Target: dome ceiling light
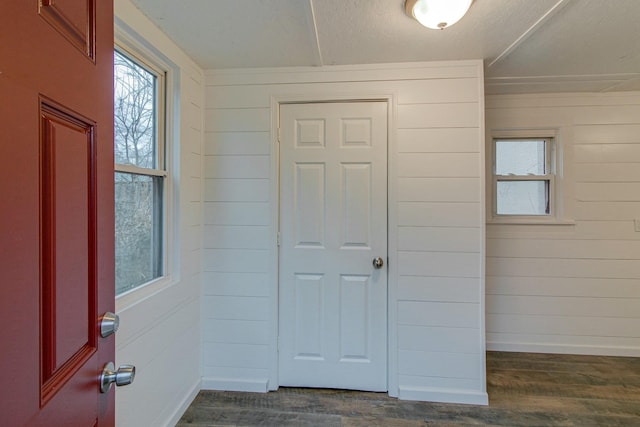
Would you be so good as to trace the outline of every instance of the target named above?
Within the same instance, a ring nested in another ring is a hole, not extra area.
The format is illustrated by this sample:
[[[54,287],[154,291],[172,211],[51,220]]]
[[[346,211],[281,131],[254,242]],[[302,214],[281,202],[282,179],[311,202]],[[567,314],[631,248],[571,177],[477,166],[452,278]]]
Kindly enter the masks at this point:
[[[459,21],[467,12],[473,0],[406,0],[405,7],[406,13],[424,26],[433,29],[442,29],[447,28]]]

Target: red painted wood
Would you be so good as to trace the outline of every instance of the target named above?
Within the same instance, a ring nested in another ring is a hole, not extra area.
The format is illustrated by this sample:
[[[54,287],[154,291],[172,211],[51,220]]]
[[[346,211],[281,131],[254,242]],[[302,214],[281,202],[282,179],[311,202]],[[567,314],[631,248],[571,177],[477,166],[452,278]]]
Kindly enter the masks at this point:
[[[46,99],[41,99],[41,144],[40,148],[41,158],[41,296],[40,300],[41,346],[41,402],[45,403],[54,396],[60,385],[79,370],[96,351],[95,320],[98,316],[96,312],[96,281],[95,262],[96,254],[95,239],[96,225],[94,174],[95,169],[94,142],[95,123]]]
[[[96,9],[95,0],[45,0],[40,3],[39,8],[39,14],[63,35],[69,42],[88,56],[91,60],[95,60],[95,11]]]
[[[98,316],[106,311],[114,311],[113,178],[113,1],[68,0],[42,3],[32,0],[3,3],[0,15],[0,208],[0,323],[0,413],[0,425],[15,426],[30,425],[63,426],[114,426],[114,391],[104,395],[99,392],[98,377],[103,365],[114,359],[115,337],[100,338],[98,334]],[[82,36],[89,47],[80,50],[74,31]],[[41,14],[43,6],[56,13]]]

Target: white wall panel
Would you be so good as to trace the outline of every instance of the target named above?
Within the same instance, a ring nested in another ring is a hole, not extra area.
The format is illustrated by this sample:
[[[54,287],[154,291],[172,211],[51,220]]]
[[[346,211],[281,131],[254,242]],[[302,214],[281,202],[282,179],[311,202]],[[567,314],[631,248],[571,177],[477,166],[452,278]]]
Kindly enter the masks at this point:
[[[254,369],[259,368],[263,369],[268,368],[269,354],[267,345],[244,344],[222,343],[204,343],[204,353],[203,358],[205,362],[205,366],[211,366]]]
[[[190,202],[187,207],[185,212],[186,218],[186,223],[193,226],[202,225],[202,203],[198,202]]]
[[[438,326],[454,328],[474,328],[478,326],[478,312],[479,304],[452,302],[409,301],[408,301],[398,301],[398,324],[403,325]]]
[[[205,178],[268,178],[270,169],[269,157],[264,155],[238,155],[226,155],[224,156],[206,156],[204,164]]]
[[[576,199],[579,201],[599,201],[630,202],[637,201],[640,193],[640,182],[608,183],[582,183],[578,182],[576,185]]]
[[[256,226],[269,225],[269,215],[270,211],[268,202],[208,202],[204,204],[204,223],[216,225],[254,225]]]
[[[182,124],[190,128],[198,131],[202,131],[202,110],[201,103],[197,100],[189,99],[189,102],[183,104],[184,109],[181,112],[181,116]],[[192,82],[192,80],[190,79],[186,81]]]
[[[478,128],[418,128],[416,129],[398,129],[397,133],[398,139],[398,153],[478,153],[481,147],[478,147],[477,141],[480,137]]]
[[[283,82],[266,85],[262,84],[225,86],[226,85],[209,86],[205,89],[209,108],[267,108],[270,104],[270,98],[275,92],[279,95],[298,95],[302,94],[314,96],[321,95],[329,88],[334,91],[356,98],[364,92],[371,92],[372,83],[367,81],[351,81],[343,82],[337,81],[332,83],[324,82],[316,84]],[[476,77],[459,79],[453,78],[434,78],[427,81],[428,75],[423,75],[419,80],[421,84],[416,84],[415,80],[397,80],[393,81],[384,78],[385,89],[398,94],[400,104],[451,103],[478,102],[479,96]]]
[[[397,296],[398,300],[432,301],[445,302],[470,303],[480,304],[481,293],[477,287],[477,279],[473,278],[447,277],[407,276],[399,276],[398,283]]]
[[[480,228],[440,227],[399,227],[398,231],[399,251],[456,252],[480,252],[482,248],[480,236],[481,232]]]
[[[201,130],[189,128],[184,131],[185,136],[181,142],[187,149],[190,152],[198,154],[202,154],[203,150],[202,143],[202,134]]]
[[[193,202],[200,202],[202,198],[202,177],[191,177],[183,176],[181,181],[184,183],[180,188],[180,199],[184,201]]]
[[[640,161],[640,156],[636,162],[622,163],[611,163],[607,164],[591,163],[577,164],[575,167],[575,180],[583,183],[588,182],[635,182],[640,181],[640,169],[637,165]],[[626,159],[631,160],[628,156]]]
[[[413,178],[399,178],[398,200],[402,202],[406,201],[421,202],[419,201],[440,202],[480,202],[480,178],[433,178],[415,177]]]
[[[398,339],[399,347],[411,351],[433,351],[453,353],[476,353],[478,349],[478,343],[479,337],[477,329],[469,328],[455,328],[433,327],[406,325],[400,325],[398,329]]]
[[[454,203],[440,202],[399,202],[397,206],[399,223],[405,226],[464,227],[474,227],[481,228],[481,213],[483,205],[479,202],[458,202]]]
[[[398,128],[478,128],[480,124],[480,117],[477,110],[478,105],[475,101],[474,103],[434,104],[414,104],[400,105],[398,108]]]
[[[610,298],[603,297],[591,298],[582,296],[572,297],[544,296],[503,296],[495,295],[487,302],[487,310],[497,314],[512,314],[554,316],[580,316],[587,312],[590,316],[599,317],[633,318],[637,316],[637,302],[632,299]]]
[[[575,231],[589,239],[605,239],[632,240],[640,238],[640,234],[634,232],[634,216],[612,221],[604,220],[593,220],[576,222]],[[587,204],[575,203],[578,205],[587,206]],[[623,205],[629,202],[617,203]]]
[[[265,303],[267,298],[263,297],[243,296],[236,296],[204,295],[202,303],[207,309],[203,314],[203,318],[209,318],[231,320],[268,320],[268,309]]]
[[[264,393],[268,390],[269,376],[269,370],[265,368],[253,368],[241,367],[241,368],[226,366],[222,367],[205,365],[203,368],[203,381],[202,385],[204,389],[211,389],[249,392],[260,392]]]
[[[477,161],[478,153],[402,153],[398,155],[398,176],[403,177],[479,177],[481,172],[480,166]]]
[[[205,114],[206,132],[252,131],[255,132],[268,131],[270,126],[270,113],[268,108],[254,108],[252,109],[209,109],[205,110]]]
[[[205,135],[205,154],[210,155],[269,155],[270,151],[270,137],[269,132],[207,132]]]
[[[185,160],[182,167],[185,168],[190,177],[198,178],[202,176],[202,170],[201,163],[202,159],[199,153],[188,152],[190,153],[185,153],[184,160]]]
[[[391,395],[412,399],[487,403],[484,368],[483,274],[484,268],[483,124],[482,63],[475,61],[449,63],[417,64],[388,64],[367,66],[252,70],[209,70],[206,77],[204,214],[203,293],[204,387],[260,391],[277,388],[277,364],[261,363],[254,357],[264,350],[271,361],[277,361],[277,246],[274,238],[278,230],[277,207],[277,100],[302,101],[364,99],[390,99],[389,158],[389,308],[389,391]],[[250,329],[256,317],[270,325],[268,344]],[[220,329],[237,329],[242,339]],[[241,350],[253,355],[233,358]]]
[[[462,390],[472,390],[480,388],[482,381],[481,379],[453,378],[449,377],[420,376],[412,375],[404,375],[400,374],[399,379],[403,389],[401,392],[401,399],[418,400],[413,398],[404,390],[423,390],[432,388],[437,389]]]
[[[167,63],[174,94],[178,93],[169,115],[173,119],[169,133],[174,204],[170,208],[168,217],[172,222],[171,230],[177,234],[169,250],[171,281],[149,293],[144,288],[118,299],[115,304],[121,321],[116,337],[116,365],[131,363],[137,368],[136,380],[131,387],[119,389],[116,395],[116,425],[121,426],[157,426],[174,425],[200,389],[202,370],[200,299],[202,231],[202,172],[204,93],[204,76],[198,66],[154,25],[128,0],[115,0],[116,30],[126,41],[143,46]]]
[[[269,296],[269,275],[265,273],[239,272],[203,272],[203,295],[226,296],[249,296],[265,297]]]
[[[268,254],[268,250],[250,249],[205,249],[203,252],[203,272],[211,271],[216,272],[236,272],[259,273],[264,273],[269,271]]]
[[[487,248],[493,257],[514,258],[554,258],[561,259],[566,258],[568,253],[572,255],[570,259],[576,258],[583,259],[623,259],[640,260],[640,241],[626,240],[599,240],[573,239],[569,240],[551,239],[504,239],[487,239]]]
[[[203,323],[203,340],[211,343],[258,344],[267,345],[269,340],[269,326],[267,321],[256,320],[236,319],[205,319]]]
[[[565,219],[571,221],[562,225],[490,225],[487,229],[487,340],[488,349],[635,356],[640,356],[640,233],[634,231],[634,221],[640,214],[640,93],[629,92],[612,94],[567,94],[532,96],[491,96],[487,98],[487,133],[489,141],[491,129],[514,129],[557,128],[563,156]]]
[[[633,351],[634,345],[637,341],[637,337],[609,336],[597,336],[570,334],[550,335],[545,333],[539,334],[513,333],[515,334],[505,333],[487,333],[487,340],[492,342],[494,346],[498,346],[504,351],[518,351],[518,348],[534,348],[540,340],[545,340],[545,350],[550,353],[588,354],[611,352],[611,348],[615,348],[617,355],[625,357],[636,357],[637,353]]]
[[[477,379],[480,377],[478,371],[474,367],[481,361],[481,356],[477,354],[412,351],[407,350],[399,350],[399,370],[401,374],[413,374],[419,376],[442,377],[461,379]]]
[[[265,226],[244,226],[208,225],[204,227],[204,234],[205,248],[234,249],[268,249],[270,242],[269,228]]]
[[[637,297],[640,286],[640,279],[587,278],[529,277],[519,277],[517,281],[505,276],[488,276],[487,281],[487,294],[494,295],[550,296],[561,297],[568,297],[631,298]]]
[[[204,182],[204,198],[205,202],[211,201],[218,202],[265,202],[269,201],[269,179],[242,178],[244,179],[206,179]]]
[[[622,337],[637,338],[640,325],[640,319],[616,318],[607,318],[592,316],[552,316],[509,314],[487,314],[487,324],[494,333],[504,332],[515,334],[519,333],[528,334],[549,335],[549,329],[553,328],[555,335],[584,336],[609,336],[607,331],[616,330],[616,336]]]
[[[400,251],[398,254],[398,271],[401,276],[428,276],[480,278],[482,261],[480,253],[448,252],[416,252]]]
[[[640,124],[635,123],[631,124],[587,125],[576,126],[573,128],[574,138],[577,143],[584,144],[589,143],[600,144],[613,142],[616,144],[636,144],[640,143]],[[630,103],[638,104],[638,95],[634,93],[629,93],[629,103],[616,103],[621,107]],[[605,100],[604,96],[601,100]],[[613,97],[613,101],[617,100]]]
[[[619,203],[613,202],[577,202],[574,217],[576,221],[592,221],[596,220],[605,221],[628,221],[633,218],[635,218],[640,210],[640,201]],[[631,236],[627,232],[625,236]]]
[[[640,142],[632,143],[622,143],[624,144],[606,142],[600,143],[590,143],[586,144],[580,140],[576,140],[574,147],[575,163],[635,163],[640,162]]]
[[[207,78],[207,86],[220,86],[237,85],[241,87],[250,83],[256,85],[272,85],[285,84],[290,85],[304,83],[312,90],[319,83],[324,87],[327,83],[354,82],[367,82],[369,88],[380,88],[384,85],[391,84],[395,81],[410,80],[420,81],[427,80],[443,80],[463,78],[479,78],[478,61],[449,61],[451,62],[371,64],[364,67],[342,66],[325,67],[321,69],[317,67],[302,67],[271,69],[248,69],[208,70],[205,74]]]
[[[533,258],[501,258],[487,257],[487,276],[536,277],[564,277],[587,278],[620,278],[637,279],[640,275],[640,263],[636,260],[583,259]]]

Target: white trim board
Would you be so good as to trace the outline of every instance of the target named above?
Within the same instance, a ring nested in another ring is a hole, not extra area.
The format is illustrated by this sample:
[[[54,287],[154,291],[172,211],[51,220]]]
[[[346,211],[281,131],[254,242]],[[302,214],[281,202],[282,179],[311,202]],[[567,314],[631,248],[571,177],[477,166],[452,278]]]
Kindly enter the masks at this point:
[[[521,352],[532,353],[570,354],[579,355],[613,356],[618,357],[640,357],[640,347],[606,346],[569,345],[561,344],[549,344],[527,343],[512,343],[487,341],[487,351]]]
[[[202,390],[236,391],[243,392],[250,392],[265,393],[269,391],[269,380],[265,378],[247,379],[233,379],[227,378],[205,377],[202,380]]]
[[[424,401],[448,403],[470,404],[477,405],[488,405],[488,394],[485,392],[470,392],[466,390],[454,390],[456,389],[446,390],[435,388],[409,387],[400,387],[398,399],[405,400]]]
[[[197,395],[202,388],[202,381],[198,380],[189,390],[184,397],[178,406],[174,408],[169,417],[167,417],[167,421],[161,425],[168,427],[175,426],[195,399]]]

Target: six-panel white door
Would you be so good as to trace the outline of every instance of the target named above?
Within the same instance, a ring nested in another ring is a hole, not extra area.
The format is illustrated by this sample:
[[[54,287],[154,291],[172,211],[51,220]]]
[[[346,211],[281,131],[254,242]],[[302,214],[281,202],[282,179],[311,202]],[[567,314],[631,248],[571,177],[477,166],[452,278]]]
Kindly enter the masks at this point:
[[[280,225],[281,241],[279,257],[279,386],[291,386],[335,388],[382,391],[387,389],[387,102],[346,102],[342,103],[286,104],[280,106]],[[381,257],[385,264],[380,269],[373,266],[373,259]]]

